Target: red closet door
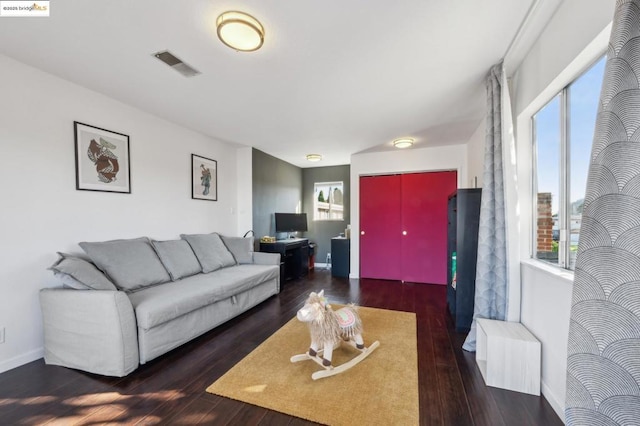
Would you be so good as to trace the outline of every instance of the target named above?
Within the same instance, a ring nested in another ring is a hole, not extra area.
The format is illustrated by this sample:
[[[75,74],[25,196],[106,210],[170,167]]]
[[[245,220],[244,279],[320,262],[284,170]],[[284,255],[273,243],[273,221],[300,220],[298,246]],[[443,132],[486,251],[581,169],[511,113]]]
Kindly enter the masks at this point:
[[[401,226],[401,182],[400,175],[390,175],[388,176],[369,176],[360,178],[360,276],[364,278],[372,278],[396,280],[401,279]]]
[[[401,209],[402,215],[401,276],[403,281],[422,283],[447,284],[447,214],[448,196],[457,189],[457,172],[430,172],[428,173],[414,173],[402,175],[402,188]]]

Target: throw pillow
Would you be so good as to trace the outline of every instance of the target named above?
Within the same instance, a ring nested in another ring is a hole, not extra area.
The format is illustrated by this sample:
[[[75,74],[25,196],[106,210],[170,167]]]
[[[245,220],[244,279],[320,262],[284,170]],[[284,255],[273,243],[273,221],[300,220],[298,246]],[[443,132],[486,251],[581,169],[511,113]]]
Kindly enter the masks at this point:
[[[102,242],[80,242],[80,246],[97,266],[101,270],[110,278],[119,289],[127,291],[135,290],[152,285],[170,281],[170,277],[147,238],[115,240]]]
[[[152,244],[162,263],[171,277],[172,281],[176,281],[182,278],[200,273],[202,269],[200,264],[189,244],[184,240],[156,241],[152,240]]]
[[[226,247],[217,233],[210,234],[192,234],[190,235],[182,234],[181,238],[187,241],[193,250],[200,263],[203,273],[209,273],[224,267],[235,265],[235,260],[232,254]]]
[[[235,259],[237,264],[253,264],[254,237],[241,238],[243,237],[230,237],[221,235],[222,240]]]
[[[60,280],[65,287],[86,290],[86,289],[103,290],[117,290],[114,284],[94,265],[85,259],[64,253],[58,252],[59,258],[49,269],[53,271],[55,276]]]
[[[77,280],[70,275],[65,274],[57,272],[58,271],[53,271],[54,277],[62,284],[63,288],[66,288],[78,290],[93,290],[83,283]],[[118,290],[114,285],[113,290]]]

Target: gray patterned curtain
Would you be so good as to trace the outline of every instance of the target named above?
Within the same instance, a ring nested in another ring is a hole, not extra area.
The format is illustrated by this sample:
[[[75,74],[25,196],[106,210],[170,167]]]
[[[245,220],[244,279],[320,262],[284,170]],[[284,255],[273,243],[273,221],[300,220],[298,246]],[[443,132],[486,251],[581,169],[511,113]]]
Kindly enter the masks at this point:
[[[568,344],[566,414],[567,425],[640,425],[640,0],[617,0],[591,156],[576,265]]]
[[[469,333],[462,348],[468,351],[476,351],[476,317],[502,320],[506,318],[507,301],[507,283],[506,216],[504,171],[503,123],[502,98],[505,82],[503,64],[501,63],[492,67],[486,81],[487,97],[487,112],[485,146],[483,181],[478,240],[478,255],[475,286],[474,319]]]

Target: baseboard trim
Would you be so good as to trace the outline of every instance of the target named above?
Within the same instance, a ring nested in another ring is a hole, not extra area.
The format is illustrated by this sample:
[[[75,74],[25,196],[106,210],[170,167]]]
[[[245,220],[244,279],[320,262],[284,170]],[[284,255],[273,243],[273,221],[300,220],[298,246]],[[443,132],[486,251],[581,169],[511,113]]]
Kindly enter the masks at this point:
[[[44,348],[41,347],[20,355],[4,361],[0,362],[0,374],[7,371],[18,367],[33,361],[43,358],[44,354]]]
[[[545,383],[544,381],[541,381],[541,389],[542,393],[563,423],[565,423],[564,402],[562,404],[559,400]]]

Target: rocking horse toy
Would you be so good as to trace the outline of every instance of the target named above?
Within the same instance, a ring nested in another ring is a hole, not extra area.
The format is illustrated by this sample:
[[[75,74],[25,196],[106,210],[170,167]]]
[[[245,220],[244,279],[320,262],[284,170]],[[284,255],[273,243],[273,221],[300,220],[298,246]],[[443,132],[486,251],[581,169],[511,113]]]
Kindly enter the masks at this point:
[[[324,289],[318,293],[312,292],[301,309],[297,313],[297,318],[308,325],[311,337],[309,352],[291,357],[292,363],[308,360],[313,360],[325,369],[312,373],[312,379],[315,380],[339,374],[353,367],[364,359],[380,345],[376,340],[371,346],[365,347],[362,335],[362,323],[355,306],[351,305],[342,308],[334,312],[324,296]],[[331,362],[333,351],[343,342],[347,343],[361,353],[346,363],[334,367]]]

